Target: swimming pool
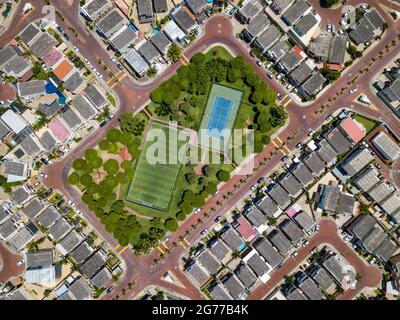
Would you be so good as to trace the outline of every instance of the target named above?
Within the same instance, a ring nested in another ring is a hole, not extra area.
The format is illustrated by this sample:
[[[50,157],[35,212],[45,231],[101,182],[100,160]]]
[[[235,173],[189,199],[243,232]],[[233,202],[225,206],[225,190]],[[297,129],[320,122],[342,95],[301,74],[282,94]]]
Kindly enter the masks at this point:
[[[245,249],[246,247],[246,243],[241,243],[241,245],[239,247],[239,251],[241,251]]]
[[[51,94],[56,93],[58,97],[59,97],[58,102],[60,105],[64,105],[66,102],[66,98],[52,81],[50,79],[45,86],[45,89],[47,94]]]
[[[161,30],[158,28],[153,28],[151,32],[151,35],[154,36]]]

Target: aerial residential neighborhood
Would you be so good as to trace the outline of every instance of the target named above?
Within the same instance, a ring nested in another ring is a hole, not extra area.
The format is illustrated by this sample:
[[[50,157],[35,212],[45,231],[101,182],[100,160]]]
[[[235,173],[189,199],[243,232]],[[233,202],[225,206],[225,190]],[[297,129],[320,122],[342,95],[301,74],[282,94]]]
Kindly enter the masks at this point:
[[[202,303],[243,301],[308,300],[400,300],[400,21],[400,2],[393,0],[233,0],[80,0],[0,0],[0,259],[0,300],[156,300],[163,315],[161,300],[198,301]]]

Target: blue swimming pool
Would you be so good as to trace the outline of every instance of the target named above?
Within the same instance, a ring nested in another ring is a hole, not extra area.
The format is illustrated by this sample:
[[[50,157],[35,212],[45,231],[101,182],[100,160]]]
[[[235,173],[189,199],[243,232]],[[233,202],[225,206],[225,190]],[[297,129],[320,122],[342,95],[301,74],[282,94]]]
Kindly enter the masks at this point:
[[[246,247],[246,243],[242,243],[239,247],[239,251],[241,251],[245,249]]]
[[[132,31],[137,32],[138,30],[131,22],[128,26]]]
[[[58,102],[60,105],[64,105],[66,102],[66,98],[52,81],[50,79],[45,86],[45,89],[47,94],[51,94],[56,93],[58,97],[59,97]]]

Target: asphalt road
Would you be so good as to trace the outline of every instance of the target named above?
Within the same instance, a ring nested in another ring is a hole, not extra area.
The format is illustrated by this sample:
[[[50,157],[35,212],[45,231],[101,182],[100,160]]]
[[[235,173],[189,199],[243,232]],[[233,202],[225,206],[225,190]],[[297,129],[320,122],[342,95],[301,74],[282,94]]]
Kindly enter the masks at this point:
[[[306,139],[308,131],[320,127],[328,115],[345,106],[365,115],[382,119],[400,136],[399,122],[387,107],[377,100],[378,111],[353,102],[355,95],[348,92],[352,88],[358,86],[360,92],[364,92],[371,100],[375,96],[370,90],[369,84],[380,70],[399,52],[399,42],[385,52],[386,46],[390,46],[393,39],[397,39],[400,23],[392,20],[379,6],[379,11],[387,18],[389,29],[378,44],[363,55],[363,59],[358,61],[332,86],[314,102],[306,106],[301,106],[292,101],[287,107],[289,122],[285,129],[278,136],[291,151],[297,143]],[[113,248],[118,242],[106,231],[95,215],[91,213],[81,201],[78,192],[66,183],[66,178],[73,159],[82,155],[87,148],[96,145],[105,135],[110,128],[118,125],[118,116],[121,112],[138,110],[148,101],[151,90],[174,74],[181,64],[177,61],[153,81],[145,84],[132,80],[129,76],[124,78],[121,85],[116,85],[113,89],[120,102],[120,108],[111,123],[88,136],[80,145],[60,161],[44,168],[50,177],[45,182],[48,186],[59,190],[74,201],[84,213],[85,217]],[[180,264],[180,256],[184,249],[179,246],[161,262],[154,266],[154,261],[161,254],[156,250],[144,257],[135,257],[130,250],[125,250],[122,255],[126,265],[126,272],[122,281],[106,299],[110,299],[119,296],[126,299],[134,297],[145,287],[150,284],[162,285],[194,299],[203,297],[199,292],[176,267]],[[193,215],[184,222],[176,233],[170,237],[169,244],[176,243],[185,235],[190,244],[196,241],[202,229],[211,225],[215,217],[229,210],[247,193],[249,188],[262,176],[268,175],[280,162],[281,155],[271,143],[255,159],[257,170],[242,183],[243,177],[234,176],[228,183],[223,186],[218,195],[209,199],[199,215]],[[79,1],[75,0],[71,6],[61,0],[51,1],[63,16],[63,21],[57,17],[57,22],[69,33],[72,44],[77,46],[82,54],[103,74],[103,80],[108,81],[108,75],[97,61],[100,57],[113,71],[117,71],[108,54],[86,28],[79,18]],[[197,52],[206,50],[212,46],[223,44],[235,55],[243,55],[246,59],[271,87],[280,92],[284,90],[277,81],[266,78],[266,70],[257,66],[254,59],[249,56],[248,51],[232,32],[231,21],[222,16],[216,16],[209,19],[205,26],[205,34],[183,53],[189,58]],[[44,2],[37,0],[31,1],[37,8],[26,17],[16,16],[12,29],[0,37],[1,48],[26,26],[31,21],[44,15],[39,11]],[[168,271],[172,271],[186,288],[161,281],[162,276]],[[187,230],[211,208],[217,208],[195,231],[187,235]],[[369,66],[368,72],[359,72],[377,57],[381,57]],[[123,289],[127,288],[131,282],[131,289],[126,294],[121,296]],[[330,13],[324,11],[322,15],[324,22],[328,19]],[[75,29],[79,36],[74,36],[69,28]],[[321,107],[329,105],[321,112]],[[348,1],[353,4],[361,1]],[[353,83],[348,82],[357,76]],[[381,1],[379,5],[388,1]],[[218,206],[219,201],[223,205]]]

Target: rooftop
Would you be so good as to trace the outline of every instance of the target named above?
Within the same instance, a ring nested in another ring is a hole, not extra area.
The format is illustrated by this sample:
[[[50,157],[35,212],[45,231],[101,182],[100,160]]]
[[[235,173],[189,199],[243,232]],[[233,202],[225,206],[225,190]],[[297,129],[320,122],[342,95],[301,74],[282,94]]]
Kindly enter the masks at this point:
[[[84,80],[78,71],[76,71],[64,82],[63,87],[69,91],[71,92],[75,92],[76,89],[83,84]]]
[[[84,275],[89,279],[93,277],[105,264],[106,260],[103,256],[103,255],[98,252],[97,252],[91,256],[85,263],[81,265],[80,272]]]
[[[96,112],[94,108],[87,100],[84,96],[78,95],[73,99],[72,104],[72,105],[77,112],[78,110],[78,112],[83,119],[88,120],[95,116]]]
[[[268,195],[283,209],[290,203],[290,197],[288,193],[278,184],[276,184],[268,191]]]
[[[220,283],[216,283],[216,284],[209,288],[208,291],[210,294],[214,299],[215,300],[233,300],[233,299],[229,294],[222,286]]]
[[[269,196],[265,196],[259,203],[257,203],[258,208],[267,216],[272,218],[281,213],[281,211],[278,206]]]
[[[268,239],[278,250],[281,254],[286,255],[291,248],[293,247],[291,243],[283,234],[280,230],[276,229],[274,230],[268,234]]]
[[[213,255],[220,261],[224,260],[231,252],[231,250],[225,245],[223,241],[218,238],[210,243],[209,244],[209,248]]]
[[[73,130],[77,130],[82,123],[81,119],[77,116],[77,115],[72,109],[70,106],[67,105],[60,109],[61,116],[68,126],[70,128]]]
[[[64,218],[60,218],[49,230],[49,234],[52,238],[53,240],[58,241],[64,237],[70,230],[71,232],[72,227]]]
[[[382,131],[380,131],[371,141],[372,143],[378,150],[386,160],[394,161],[395,160],[400,157],[400,147],[386,132]]]
[[[342,167],[346,172],[349,176],[353,176],[359,172],[371,162],[374,158],[371,154],[366,148],[364,149],[358,148],[347,157],[346,158],[342,163]]]
[[[301,87],[303,92],[308,96],[310,97],[317,94],[322,88],[325,82],[326,82],[326,78],[319,72],[316,72],[307,80],[303,83]]]
[[[375,202],[379,203],[389,196],[390,195],[395,191],[395,189],[387,184],[388,183],[381,182],[381,183],[377,185],[372,189],[368,192],[368,194]]]
[[[305,15],[296,23],[294,27],[294,31],[301,37],[305,35],[317,24],[318,24],[318,20],[317,19],[313,13],[308,13],[310,14]]]
[[[299,286],[299,287],[304,294],[311,300],[322,300],[324,296],[323,295],[321,291],[316,285],[310,278],[308,278],[302,282]]]
[[[316,224],[312,217],[310,215],[303,211],[298,212],[293,218],[299,225],[303,230],[307,231],[311,229]]]
[[[96,23],[96,26],[105,37],[108,38],[121,28],[123,24],[127,21],[123,14],[122,14],[118,8],[115,8],[108,13],[101,19]]]
[[[323,140],[319,142],[319,149],[316,151],[318,155],[325,163],[329,164],[335,159],[338,154],[338,152],[329,144],[327,140],[323,139]]]
[[[118,31],[109,39],[111,43],[114,47],[117,50],[122,54],[126,53],[129,49],[129,46],[134,43],[137,38],[137,33],[133,29],[128,26],[124,26],[119,30],[121,31]]]
[[[233,228],[230,228],[225,231],[225,232],[221,234],[221,238],[229,248],[233,251],[237,251],[244,242]]]
[[[74,283],[69,287],[70,291],[74,297],[78,300],[85,300],[89,298],[91,294],[92,290],[83,278],[79,278],[78,280],[74,281]]]
[[[107,101],[106,97],[104,96],[94,84],[90,84],[84,91],[84,92],[86,96],[93,104],[96,108],[100,109]]]
[[[64,59],[53,71],[55,75],[56,75],[58,79],[64,81],[64,80],[67,76],[73,69],[73,66],[68,60]]]
[[[280,32],[275,25],[270,25],[261,35],[257,37],[255,41],[262,50],[265,51],[269,48],[280,38],[281,34]]]
[[[313,69],[310,68],[308,64],[304,61],[305,62],[299,63],[301,64],[292,71],[289,76],[291,80],[296,86],[301,84],[310,77],[313,72]]]
[[[223,280],[223,284],[227,289],[232,297],[236,300],[240,300],[245,298],[247,295],[245,292],[245,288],[241,282],[239,281],[237,277],[233,275],[229,275]]]
[[[300,230],[299,226],[289,219],[285,219],[279,226],[280,229],[291,239],[293,243],[298,244],[303,238],[304,240],[305,235],[301,229]]]
[[[254,248],[255,248],[268,263],[272,268],[275,268],[283,262],[283,258],[282,257],[272,246],[265,238],[261,237],[256,239],[253,243]]]
[[[205,270],[207,270],[210,275],[215,275],[221,266],[220,263],[208,249],[205,249],[204,251],[200,253],[197,257],[197,261],[203,266]]]
[[[310,5],[304,0],[296,0],[296,2],[291,5],[285,12],[282,16],[282,18],[285,22],[285,23],[289,25],[293,25],[301,16],[307,12],[310,7]]]
[[[252,19],[263,10],[263,7],[261,3],[257,0],[249,0],[245,2],[244,2],[242,6],[239,10],[240,15],[243,17],[244,22],[247,22]]]
[[[208,272],[201,267],[195,260],[193,263],[191,263],[189,267],[184,270],[190,275],[190,276],[193,280],[197,282],[198,285],[203,285],[209,277],[210,276]]]
[[[249,210],[244,213],[245,217],[250,221],[253,226],[257,228],[267,223],[267,219],[266,216],[261,213],[256,206],[252,206]]]
[[[60,252],[64,255],[65,255],[69,253],[78,246],[78,244],[82,241],[83,237],[79,234],[74,230],[73,230],[65,236],[59,243],[57,248],[59,249],[61,248]]]
[[[238,225],[235,228],[236,230],[241,236],[245,241],[251,241],[257,234],[256,230],[255,230],[249,222],[242,216],[240,216],[237,220]]]
[[[191,32],[193,28],[197,25],[196,21],[190,13],[186,6],[182,6],[181,8],[176,11],[171,13],[172,17],[182,30],[186,32],[187,34]]]
[[[30,252],[26,253],[26,264],[27,268],[50,267],[49,266],[53,265],[53,251],[51,250],[39,250],[35,252]]]
[[[353,181],[353,182],[358,188],[364,192],[366,192],[376,185],[380,182],[379,176],[379,172],[374,168],[368,167],[357,176]]]
[[[153,8],[152,1],[150,0],[136,0],[137,6],[138,15],[140,23],[144,23],[151,22],[153,19]]]
[[[302,187],[298,180],[290,173],[287,173],[283,178],[279,180],[279,184],[292,196],[294,197],[300,193],[302,189]]]
[[[35,23],[31,23],[21,32],[20,32],[19,36],[24,43],[28,45],[30,44],[30,43],[41,31]]]
[[[92,247],[85,241],[84,240],[73,252],[72,250],[71,256],[78,264],[82,264],[91,254],[94,251]]]
[[[30,45],[30,49],[35,56],[40,58],[44,56],[51,51],[52,48],[57,45],[57,41],[48,33],[43,33]]]
[[[53,137],[49,132],[50,131],[46,131],[39,137],[39,141],[43,147],[45,151],[51,152],[57,143],[55,139]]]
[[[270,25],[271,23],[270,19],[262,12],[261,12],[255,16],[247,26],[246,29],[247,33],[252,37],[256,37]]]
[[[124,58],[125,60],[131,67],[139,76],[144,76],[147,71],[149,67],[145,61],[139,54],[135,49],[131,49],[131,50],[127,52]]]
[[[138,51],[150,65],[156,62],[156,60],[160,58],[161,56],[160,52],[157,49],[150,41],[146,41],[138,50]]]
[[[18,82],[17,87],[19,96],[22,98],[28,98],[31,96],[35,96],[47,93],[46,92],[45,85],[46,84],[44,80],[30,80],[32,81],[24,82]]]
[[[171,43],[171,42],[167,37],[164,32],[160,31],[151,38],[151,41],[154,45],[160,52],[164,54]]]
[[[251,270],[246,264],[240,264],[234,271],[239,280],[240,280],[247,289],[251,289],[253,287],[257,280],[257,278]]]
[[[330,45],[329,55],[328,62],[334,64],[338,64],[340,65],[344,63],[348,39],[347,35],[335,35],[332,39]]]
[[[37,198],[35,198],[25,206],[22,210],[25,215],[30,219],[33,220],[45,207],[45,205]]]
[[[90,281],[91,285],[96,287],[100,289],[105,288],[111,283],[113,282],[112,279],[112,275],[109,270],[105,267],[95,275]]]
[[[55,223],[60,217],[61,216],[57,209],[52,206],[50,206],[39,215],[37,219],[40,224],[45,228],[47,229]]]
[[[326,134],[325,138],[329,143],[335,150],[339,154],[344,152],[345,151],[350,148],[351,144],[350,142],[343,134],[339,129],[340,128],[335,128],[327,134]]]
[[[303,186],[306,186],[315,179],[312,173],[304,163],[299,163],[291,172],[294,176]]]
[[[17,204],[21,204],[25,202],[30,196],[30,194],[26,191],[24,187],[19,187],[12,195],[12,196],[14,200]]]
[[[359,142],[365,137],[365,133],[364,132],[360,127],[353,119],[349,117],[341,122],[339,126],[353,141],[354,143],[358,143]]]

